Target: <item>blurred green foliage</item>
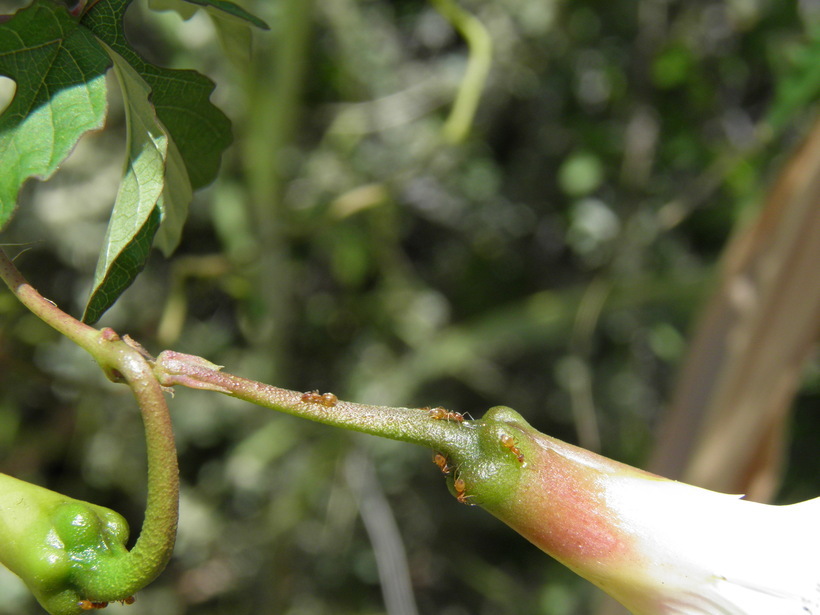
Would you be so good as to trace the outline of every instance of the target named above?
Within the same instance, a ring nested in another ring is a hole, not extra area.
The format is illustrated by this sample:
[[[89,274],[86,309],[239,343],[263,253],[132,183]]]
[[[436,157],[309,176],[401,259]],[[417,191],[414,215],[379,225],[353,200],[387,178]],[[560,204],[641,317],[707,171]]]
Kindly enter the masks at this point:
[[[101,323],[133,336],[155,353],[165,348],[202,355],[232,372],[298,390],[331,390],[342,398],[396,405],[441,405],[477,416],[496,403],[514,407],[540,430],[640,465],[682,356],[692,319],[710,287],[717,258],[736,223],[750,216],[781,161],[816,113],[820,15],[812,2],[466,0],[459,4],[481,21],[493,40],[493,62],[470,135],[455,146],[441,135],[466,66],[467,48],[452,26],[426,1],[254,1],[243,5],[272,25],[272,33],[255,35],[252,61],[226,61],[209,21],[201,14],[184,23],[173,13],[151,14],[137,1],[127,17],[131,39],[144,55],[165,66],[198,68],[218,84],[213,100],[233,119],[236,138],[216,183],[197,197],[175,258],[156,257]],[[378,564],[403,558],[374,540],[374,526],[403,541],[417,612],[441,615],[572,615],[592,612],[598,593],[481,511],[460,505],[447,493],[427,451],[327,429],[202,392],[179,390],[171,403],[179,444],[183,485],[178,549],[169,569],[127,609],[134,615],[245,613],[299,615],[386,613],[381,586],[401,587],[401,573],[380,579]],[[127,390],[108,383],[90,360],[0,292],[0,456],[2,471],[120,511],[138,528],[144,497],[144,458],[140,419]],[[85,138],[52,182],[26,185],[23,207],[2,240],[23,272],[43,294],[77,315],[87,295],[124,155],[122,106],[113,99],[107,131]],[[33,601],[2,571],[0,613],[38,613]],[[794,473],[790,492],[817,495],[817,475]],[[362,523],[361,507],[382,497],[393,512]],[[817,401],[817,368],[810,369],[798,409]],[[804,459],[813,449],[797,438],[794,449]],[[800,411],[809,426],[817,414]]]

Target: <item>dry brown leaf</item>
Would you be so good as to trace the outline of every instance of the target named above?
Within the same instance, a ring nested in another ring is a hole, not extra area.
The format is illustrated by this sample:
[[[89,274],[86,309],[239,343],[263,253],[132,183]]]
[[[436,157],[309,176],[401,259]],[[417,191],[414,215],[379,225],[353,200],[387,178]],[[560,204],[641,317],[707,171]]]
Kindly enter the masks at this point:
[[[751,499],[765,501],[771,498],[779,485],[789,409],[803,371],[820,333],[820,120],[800,148],[785,166],[759,215],[750,226],[732,239],[725,253],[719,283],[702,316],[686,360],[669,412],[663,421],[650,467],[652,471],[717,491],[747,494]]]

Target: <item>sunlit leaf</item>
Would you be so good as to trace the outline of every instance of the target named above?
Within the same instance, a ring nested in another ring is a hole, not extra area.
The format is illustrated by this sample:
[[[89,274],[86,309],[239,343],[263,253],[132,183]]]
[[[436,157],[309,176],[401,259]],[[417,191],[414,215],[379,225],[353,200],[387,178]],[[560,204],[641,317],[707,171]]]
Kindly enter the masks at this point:
[[[208,78],[192,70],[178,70],[159,67],[145,61],[131,47],[126,39],[122,26],[122,17],[131,0],[113,0],[95,4],[83,18],[82,23],[130,64],[152,89],[151,101],[156,109],[157,115],[179,150],[194,189],[202,187],[213,181],[218,170],[222,153],[231,141],[230,120],[209,101],[215,85]]]
[[[122,89],[126,112],[128,146],[125,171],[120,186],[96,269],[93,289],[84,316],[85,322],[95,322],[100,316],[133,281],[143,268],[161,217],[158,203],[164,188],[165,163],[169,140],[149,100],[150,88],[135,70],[118,54],[111,52],[115,71]]]
[[[209,184],[215,177],[223,151],[231,141],[229,120],[209,100],[214,83],[196,72],[161,68],[146,62],[129,45],[122,30],[122,16],[131,0],[116,0],[94,5],[81,21],[104,42],[115,61],[116,73],[120,81],[127,111],[129,138],[127,166],[98,263],[93,289],[83,318],[87,322],[95,322],[131,283],[141,271],[154,240],[167,255],[177,246],[194,188]]]
[[[85,28],[79,27],[64,8],[51,2],[38,1],[15,14],[13,18],[0,25],[0,73],[14,79],[17,85],[16,95],[0,119],[0,226],[4,227],[13,215],[19,190],[24,182],[31,177],[48,178],[68,155],[81,136],[88,131],[102,128],[106,114],[106,93],[105,74],[110,64],[110,58]]]
[[[155,239],[155,245],[168,256],[177,246],[193,195],[193,191],[185,167],[184,161],[175,143],[171,140],[166,158],[164,190],[159,202],[163,217],[162,223]]]

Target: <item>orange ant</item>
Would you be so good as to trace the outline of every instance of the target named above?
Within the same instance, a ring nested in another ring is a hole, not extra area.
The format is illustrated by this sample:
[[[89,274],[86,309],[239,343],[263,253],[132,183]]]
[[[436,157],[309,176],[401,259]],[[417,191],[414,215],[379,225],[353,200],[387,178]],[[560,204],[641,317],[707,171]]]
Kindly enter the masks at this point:
[[[469,497],[473,497],[466,494],[466,482],[460,477],[455,478],[453,483],[453,487],[456,492],[456,498],[458,502],[463,504],[472,505],[467,501]]]
[[[85,599],[79,601],[78,605],[81,610],[94,610],[106,608],[109,604],[109,602],[103,601],[92,601]],[[134,596],[128,596],[127,598],[117,601],[123,605],[132,605],[135,601]]]
[[[83,610],[89,610],[102,609],[108,607],[108,602],[96,602],[84,599],[79,601],[78,604],[79,608]]]
[[[463,423],[465,419],[464,415],[458,412],[451,412],[442,407],[435,407],[437,408],[427,409],[429,417],[438,420],[443,420],[454,421],[459,423]]]
[[[439,468],[444,474],[449,474],[451,470],[450,466],[448,465],[447,458],[443,455],[439,453],[435,453],[433,457],[433,461]]]
[[[516,446],[515,439],[511,436],[503,433],[500,437],[501,444],[506,448],[510,450],[514,454],[515,454],[519,462],[523,464],[525,460],[524,456],[521,452]]]
[[[335,407],[339,400],[335,394],[329,392],[320,395],[317,389],[313,391],[303,393],[301,397],[302,402],[319,404],[329,408]]]
[[[322,405],[329,407],[335,407],[338,402],[338,397],[334,394],[329,392],[325,392],[327,393],[322,394]]]

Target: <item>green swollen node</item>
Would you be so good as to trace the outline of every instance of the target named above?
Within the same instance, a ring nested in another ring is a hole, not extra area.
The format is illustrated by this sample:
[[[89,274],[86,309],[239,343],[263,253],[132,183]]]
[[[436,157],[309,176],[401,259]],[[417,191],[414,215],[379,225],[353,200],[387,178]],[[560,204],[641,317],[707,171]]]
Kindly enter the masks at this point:
[[[526,443],[521,434],[528,425],[521,415],[508,407],[499,406],[490,409],[481,420],[466,421],[460,413],[447,411],[442,408],[431,409],[429,413],[432,419],[453,421],[466,431],[468,437],[458,441],[458,446],[447,446],[449,453],[438,452],[434,454],[433,461],[448,478],[448,487],[460,503],[485,507],[492,506],[494,502],[507,500],[513,493],[520,480],[526,475],[527,462],[525,453]]]
[[[117,513],[109,509],[72,498],[0,473],[0,561],[25,582],[43,608],[53,615],[72,615],[104,606],[110,601],[133,602],[130,586],[122,589],[119,576],[120,564],[129,555],[126,547],[129,531],[126,521]],[[98,593],[89,593],[89,587],[95,587]]]

